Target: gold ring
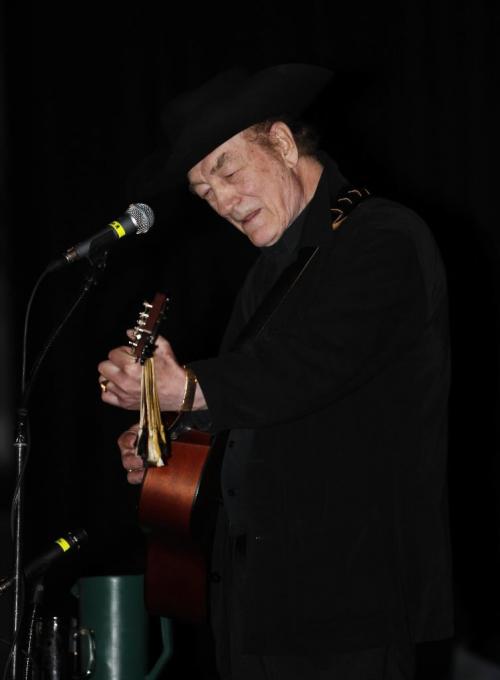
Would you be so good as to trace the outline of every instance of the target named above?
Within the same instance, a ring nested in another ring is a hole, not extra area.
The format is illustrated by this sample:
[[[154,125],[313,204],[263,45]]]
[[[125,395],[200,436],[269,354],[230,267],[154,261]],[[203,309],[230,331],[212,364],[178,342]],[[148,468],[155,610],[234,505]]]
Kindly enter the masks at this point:
[[[109,382],[109,380],[105,379],[99,382],[102,391],[104,394],[107,390],[107,385]]]

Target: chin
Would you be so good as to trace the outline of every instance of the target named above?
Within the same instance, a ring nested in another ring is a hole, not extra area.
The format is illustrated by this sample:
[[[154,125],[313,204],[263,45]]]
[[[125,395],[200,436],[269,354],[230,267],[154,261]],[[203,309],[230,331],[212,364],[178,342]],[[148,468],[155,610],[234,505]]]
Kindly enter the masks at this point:
[[[248,237],[254,246],[261,248],[267,247],[273,245],[276,241],[273,239],[271,239],[263,237],[259,238],[257,235],[253,235]]]
[[[274,245],[280,238],[280,234],[277,234],[273,231],[256,229],[253,233],[248,233],[247,236],[252,243],[257,247],[266,247]]]

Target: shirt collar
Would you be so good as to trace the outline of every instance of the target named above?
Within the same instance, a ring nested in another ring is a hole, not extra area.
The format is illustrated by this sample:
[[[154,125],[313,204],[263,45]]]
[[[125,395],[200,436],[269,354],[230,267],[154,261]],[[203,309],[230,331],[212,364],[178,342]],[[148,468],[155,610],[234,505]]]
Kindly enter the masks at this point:
[[[271,246],[263,247],[259,250],[264,256],[277,257],[286,256],[296,251],[301,246],[317,245],[320,240],[331,233],[331,216],[330,207],[335,205],[338,196],[342,188],[349,183],[340,172],[337,163],[330,158],[325,152],[319,151],[316,156],[323,166],[323,170],[313,197],[297,217],[284,232],[278,241]],[[324,229],[326,223],[328,229]]]
[[[304,224],[305,224],[311,202],[310,201],[290,225],[285,230],[279,240],[274,244],[260,249],[262,254],[267,257],[276,257],[285,256],[294,252],[298,248],[301,238]]]

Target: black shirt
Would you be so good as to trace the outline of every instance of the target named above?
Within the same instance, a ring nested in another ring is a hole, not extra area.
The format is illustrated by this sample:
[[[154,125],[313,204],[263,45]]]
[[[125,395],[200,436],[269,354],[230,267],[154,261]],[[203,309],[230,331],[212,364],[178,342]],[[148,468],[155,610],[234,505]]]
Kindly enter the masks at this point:
[[[310,202],[292,224],[286,229],[281,237],[275,244],[261,249],[261,255],[251,269],[241,290],[236,305],[245,326],[248,323],[265,297],[281,274],[296,258],[303,228]],[[224,504],[229,521],[229,534],[234,536],[246,533],[246,524],[247,490],[245,486],[245,464],[252,448],[254,433],[249,429],[234,429],[229,432],[221,475],[222,491]]]

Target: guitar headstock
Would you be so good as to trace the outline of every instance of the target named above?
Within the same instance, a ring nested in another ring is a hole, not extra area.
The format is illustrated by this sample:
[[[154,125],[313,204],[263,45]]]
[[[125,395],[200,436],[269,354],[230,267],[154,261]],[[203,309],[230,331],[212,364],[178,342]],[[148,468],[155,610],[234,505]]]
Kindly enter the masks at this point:
[[[143,364],[147,358],[152,357],[155,347],[155,343],[159,330],[159,326],[165,314],[169,301],[166,295],[162,293],[156,293],[152,302],[143,302],[143,309],[139,314],[136,324],[133,330],[134,334],[133,340],[128,340],[131,346],[136,360]]]

